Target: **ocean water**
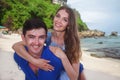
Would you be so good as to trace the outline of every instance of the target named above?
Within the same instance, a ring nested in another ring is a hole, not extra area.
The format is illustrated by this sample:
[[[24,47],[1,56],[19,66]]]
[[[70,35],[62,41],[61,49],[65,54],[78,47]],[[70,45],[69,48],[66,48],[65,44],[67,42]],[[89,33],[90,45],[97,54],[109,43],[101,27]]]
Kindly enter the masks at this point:
[[[87,51],[93,53],[91,52],[95,52],[96,56],[101,57],[109,57],[113,58],[120,59],[120,36],[104,36],[106,37],[94,38],[88,38],[80,39],[81,41],[81,48],[85,48],[86,50]]]

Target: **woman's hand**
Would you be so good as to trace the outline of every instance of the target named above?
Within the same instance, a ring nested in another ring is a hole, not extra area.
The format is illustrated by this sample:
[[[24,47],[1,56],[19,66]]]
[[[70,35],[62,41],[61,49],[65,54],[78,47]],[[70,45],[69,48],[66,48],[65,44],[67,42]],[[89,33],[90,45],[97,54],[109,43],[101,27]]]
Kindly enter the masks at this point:
[[[51,71],[54,70],[54,67],[48,63],[51,61],[39,58],[37,59],[34,58],[33,62],[31,63],[35,63],[33,64],[43,70],[47,71]]]

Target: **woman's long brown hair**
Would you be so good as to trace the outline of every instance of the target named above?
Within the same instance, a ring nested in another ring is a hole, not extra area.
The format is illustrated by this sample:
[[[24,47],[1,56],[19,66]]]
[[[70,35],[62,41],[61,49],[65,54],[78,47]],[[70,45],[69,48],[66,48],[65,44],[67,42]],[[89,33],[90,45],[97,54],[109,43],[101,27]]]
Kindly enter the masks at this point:
[[[76,22],[75,15],[72,9],[67,6],[62,6],[58,9],[57,13],[59,10],[64,10],[68,13],[69,17],[68,22],[69,20],[68,25],[69,26],[67,26],[64,38],[65,46],[65,52],[68,58],[72,65],[73,62],[78,62],[80,57],[81,52],[80,45],[80,40],[78,36],[78,29],[76,25]]]

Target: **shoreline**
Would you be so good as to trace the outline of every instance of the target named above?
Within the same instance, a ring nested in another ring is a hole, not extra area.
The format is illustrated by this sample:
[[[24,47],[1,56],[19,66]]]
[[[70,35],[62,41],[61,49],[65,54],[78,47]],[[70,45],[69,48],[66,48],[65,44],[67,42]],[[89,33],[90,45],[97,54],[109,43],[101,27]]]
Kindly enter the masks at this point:
[[[120,78],[120,60],[118,60],[110,58],[99,58],[93,57],[89,55],[90,52],[85,51],[84,52],[85,48],[82,48],[82,52],[83,54],[81,60],[81,62],[84,66],[84,70],[87,80],[102,80],[100,79],[105,80],[119,80]],[[20,69],[19,71],[18,67],[14,61],[13,57],[13,53],[14,53],[13,49],[11,48],[14,43],[20,41],[21,39],[20,35],[16,34],[11,34],[13,35],[4,35],[1,37],[0,38],[0,66],[1,64],[0,69],[0,80],[24,80],[24,74]]]
[[[99,58],[90,56],[90,52],[84,51],[83,47],[82,49],[82,53],[83,53],[81,61],[83,63],[84,67],[85,72],[84,70],[87,80],[102,80],[100,79],[105,80],[119,80],[120,78],[120,67],[119,69],[120,65],[120,60],[111,58]]]
[[[119,46],[120,42],[120,36],[115,37],[115,36],[110,37],[112,36],[105,36],[107,37],[96,38],[98,39],[90,38],[81,39],[81,47],[83,47],[84,51],[89,52],[90,55],[94,57],[101,58],[108,58],[119,59],[120,61],[120,44]],[[84,48],[85,46],[85,50]]]

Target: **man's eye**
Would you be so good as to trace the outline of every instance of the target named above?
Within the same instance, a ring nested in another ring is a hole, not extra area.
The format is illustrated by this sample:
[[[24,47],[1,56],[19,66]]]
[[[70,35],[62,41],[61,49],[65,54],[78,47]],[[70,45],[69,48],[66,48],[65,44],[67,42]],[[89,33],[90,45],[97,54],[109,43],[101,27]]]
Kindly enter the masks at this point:
[[[45,39],[45,36],[40,36],[39,38],[41,39]]]
[[[34,36],[29,36],[29,38],[34,38]]]

